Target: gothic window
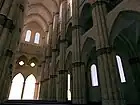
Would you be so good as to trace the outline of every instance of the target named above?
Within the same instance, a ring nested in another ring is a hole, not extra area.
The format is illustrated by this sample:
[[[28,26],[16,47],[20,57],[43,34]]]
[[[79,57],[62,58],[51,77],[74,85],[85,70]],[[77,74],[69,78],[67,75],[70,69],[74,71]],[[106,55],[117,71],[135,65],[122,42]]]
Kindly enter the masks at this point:
[[[25,84],[24,92],[23,95],[23,99],[34,99],[34,95],[35,87],[36,80],[34,76],[31,74],[31,75],[27,77]]]
[[[40,36],[41,35],[37,32],[35,35],[34,43],[39,44]]]
[[[68,0],[68,17],[71,17],[72,15],[72,0]]]
[[[98,82],[97,69],[95,64],[94,63],[91,67],[91,74],[92,86],[98,86],[100,84]]]
[[[71,100],[71,96],[70,85],[70,74],[68,74],[68,85],[67,96],[68,100]]]
[[[62,14],[63,8],[61,3],[60,8],[60,12],[59,19],[61,23],[62,20]]]
[[[116,58],[119,72],[120,78],[122,83],[126,82],[126,79],[124,73],[122,62],[120,56],[116,55]]]
[[[9,100],[16,100],[14,99],[19,100],[21,99],[21,97],[23,87],[24,79],[23,75],[20,73],[18,74],[13,78],[10,92],[9,96]]]
[[[69,1],[70,5],[70,16],[72,16],[72,0]]]
[[[31,30],[27,30],[25,40],[26,42],[30,42],[31,34]]]

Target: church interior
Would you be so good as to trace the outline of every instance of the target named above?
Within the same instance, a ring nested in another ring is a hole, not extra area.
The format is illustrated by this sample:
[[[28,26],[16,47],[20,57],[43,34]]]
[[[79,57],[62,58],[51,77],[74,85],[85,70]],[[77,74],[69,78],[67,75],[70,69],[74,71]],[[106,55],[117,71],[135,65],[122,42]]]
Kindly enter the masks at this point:
[[[52,104],[63,105],[81,104],[104,105],[140,105],[140,85],[139,81],[140,77],[140,6],[140,0],[0,0],[0,104],[5,105],[48,105]]]

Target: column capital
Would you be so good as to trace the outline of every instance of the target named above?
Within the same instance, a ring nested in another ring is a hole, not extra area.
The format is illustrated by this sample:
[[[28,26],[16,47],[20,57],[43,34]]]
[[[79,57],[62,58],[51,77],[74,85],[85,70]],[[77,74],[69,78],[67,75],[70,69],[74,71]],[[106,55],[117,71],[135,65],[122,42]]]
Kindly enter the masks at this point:
[[[68,72],[68,70],[59,70],[59,72],[58,70],[59,74],[64,74]]]
[[[103,48],[97,49],[96,51],[96,55],[99,56],[105,54],[110,53],[115,49],[112,47],[105,47]]]
[[[73,68],[76,67],[86,64],[83,62],[73,62],[72,65]]]
[[[89,0],[89,2],[94,8],[96,5],[107,4],[108,4],[108,1],[106,0]]]
[[[59,12],[54,12],[53,14],[54,16],[59,15]]]
[[[9,49],[8,48],[5,54],[5,56],[12,57],[13,53],[13,51]]]
[[[23,13],[24,11],[24,7],[21,3],[19,6],[19,7],[22,11]]]
[[[54,24],[52,22],[48,22],[49,27],[50,26]]]

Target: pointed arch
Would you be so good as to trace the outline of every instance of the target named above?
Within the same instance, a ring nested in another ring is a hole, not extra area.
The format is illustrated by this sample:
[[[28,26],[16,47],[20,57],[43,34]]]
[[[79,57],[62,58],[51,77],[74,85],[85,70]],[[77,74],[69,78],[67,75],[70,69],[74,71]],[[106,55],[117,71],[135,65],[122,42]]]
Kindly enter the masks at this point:
[[[82,35],[86,32],[93,27],[93,23],[92,14],[92,7],[90,3],[85,3],[81,11],[79,21],[80,25],[82,29]]]
[[[35,86],[36,80],[35,76],[32,74],[30,75],[26,78],[24,91],[23,94],[23,99],[34,99]]]
[[[21,97],[23,87],[24,79],[23,75],[20,73],[19,73],[13,78],[10,92],[9,96],[9,100],[16,100],[14,99],[19,100],[21,99]]]
[[[26,34],[25,39],[26,42],[30,42],[31,34],[31,30],[27,30]]]
[[[38,33],[35,34],[34,43],[39,44],[40,38],[40,33],[36,32]]]

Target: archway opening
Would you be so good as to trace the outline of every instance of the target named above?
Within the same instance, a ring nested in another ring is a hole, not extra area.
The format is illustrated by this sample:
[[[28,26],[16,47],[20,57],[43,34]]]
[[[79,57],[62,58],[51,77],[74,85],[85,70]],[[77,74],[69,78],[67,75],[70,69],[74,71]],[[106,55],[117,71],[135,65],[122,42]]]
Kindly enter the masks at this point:
[[[31,75],[27,77],[25,84],[24,92],[23,95],[23,99],[34,99],[35,85],[36,81],[35,77],[31,74]]]
[[[92,13],[92,7],[90,3],[86,3],[86,5],[85,3],[82,9],[82,10],[79,21],[82,31],[82,35],[86,32],[91,28],[92,28],[93,24]]]
[[[23,87],[24,79],[23,75],[20,73],[18,74],[13,78],[10,92],[9,96],[9,100],[21,100],[22,91]]]

